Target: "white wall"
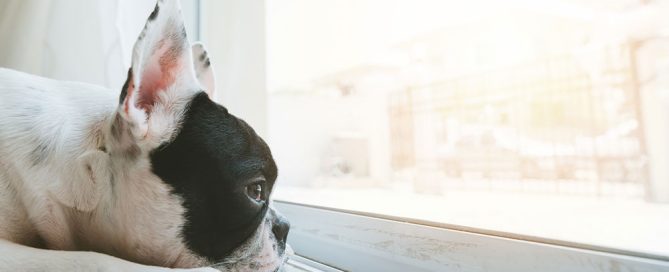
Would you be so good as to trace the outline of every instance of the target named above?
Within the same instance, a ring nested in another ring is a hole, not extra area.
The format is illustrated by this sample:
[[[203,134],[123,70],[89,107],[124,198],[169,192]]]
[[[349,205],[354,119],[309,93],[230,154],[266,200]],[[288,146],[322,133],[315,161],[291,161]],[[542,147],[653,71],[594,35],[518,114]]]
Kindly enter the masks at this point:
[[[267,137],[267,103],[266,80],[265,27],[265,0],[202,0],[202,8],[201,15],[203,40],[208,49],[210,58],[215,71],[216,89],[215,99],[228,108],[232,113],[248,122],[260,136]]]
[[[124,82],[130,62],[132,47],[148,16],[155,6],[156,0],[73,0],[63,1],[41,0],[2,0],[0,4],[0,66],[56,79],[88,82],[114,88],[120,88]],[[191,38],[199,36],[197,29],[197,1],[187,0],[182,2],[187,28]]]

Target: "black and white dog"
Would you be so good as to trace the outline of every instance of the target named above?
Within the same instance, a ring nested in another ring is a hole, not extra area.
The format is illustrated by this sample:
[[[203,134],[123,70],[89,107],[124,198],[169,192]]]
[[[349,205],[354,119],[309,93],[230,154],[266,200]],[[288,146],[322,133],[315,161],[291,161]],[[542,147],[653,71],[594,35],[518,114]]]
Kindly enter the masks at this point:
[[[212,101],[207,93],[215,89],[209,59],[202,45],[191,46],[188,42],[177,0],[160,0],[151,14],[133,49],[132,65],[121,93],[82,83],[56,81],[0,68],[0,271],[162,271],[171,268],[189,268],[207,266],[233,271],[275,271],[284,263],[288,222],[269,206],[269,199],[277,174],[277,168],[268,147],[249,125]],[[214,269],[206,267],[193,270],[209,271]]]

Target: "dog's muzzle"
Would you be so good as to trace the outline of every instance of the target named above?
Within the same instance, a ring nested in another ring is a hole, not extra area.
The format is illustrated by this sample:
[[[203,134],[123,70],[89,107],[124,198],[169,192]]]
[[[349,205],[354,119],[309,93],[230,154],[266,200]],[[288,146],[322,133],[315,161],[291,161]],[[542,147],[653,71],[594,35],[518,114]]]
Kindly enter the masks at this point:
[[[270,209],[271,214],[272,218],[272,231],[276,238],[277,242],[284,243],[286,242],[288,234],[290,228],[290,224],[288,220],[284,216],[277,212],[273,209]]]

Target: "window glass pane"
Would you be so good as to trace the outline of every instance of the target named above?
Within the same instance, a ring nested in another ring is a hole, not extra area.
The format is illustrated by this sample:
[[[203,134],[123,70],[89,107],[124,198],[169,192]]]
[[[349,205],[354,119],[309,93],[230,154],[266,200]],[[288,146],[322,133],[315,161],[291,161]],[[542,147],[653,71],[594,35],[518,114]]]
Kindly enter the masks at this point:
[[[341,0],[276,0],[267,2],[268,138],[280,168],[280,184],[274,198],[296,202],[391,215],[594,245],[669,257],[669,107],[669,4],[665,1],[574,1],[570,0],[548,1]]]

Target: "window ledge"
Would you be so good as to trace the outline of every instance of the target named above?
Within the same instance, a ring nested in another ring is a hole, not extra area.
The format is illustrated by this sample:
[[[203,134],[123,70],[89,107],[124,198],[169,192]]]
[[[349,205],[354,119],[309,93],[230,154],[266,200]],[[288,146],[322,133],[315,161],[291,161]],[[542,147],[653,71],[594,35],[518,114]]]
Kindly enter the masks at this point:
[[[546,271],[669,271],[669,264],[668,260],[648,258],[524,240],[416,224],[349,213],[279,201],[275,201],[275,206],[291,220],[292,227],[289,236],[289,242],[297,254],[319,262],[350,271]]]
[[[338,272],[343,271],[332,267],[309,259],[298,255],[291,255],[288,260],[284,268],[283,272]]]

